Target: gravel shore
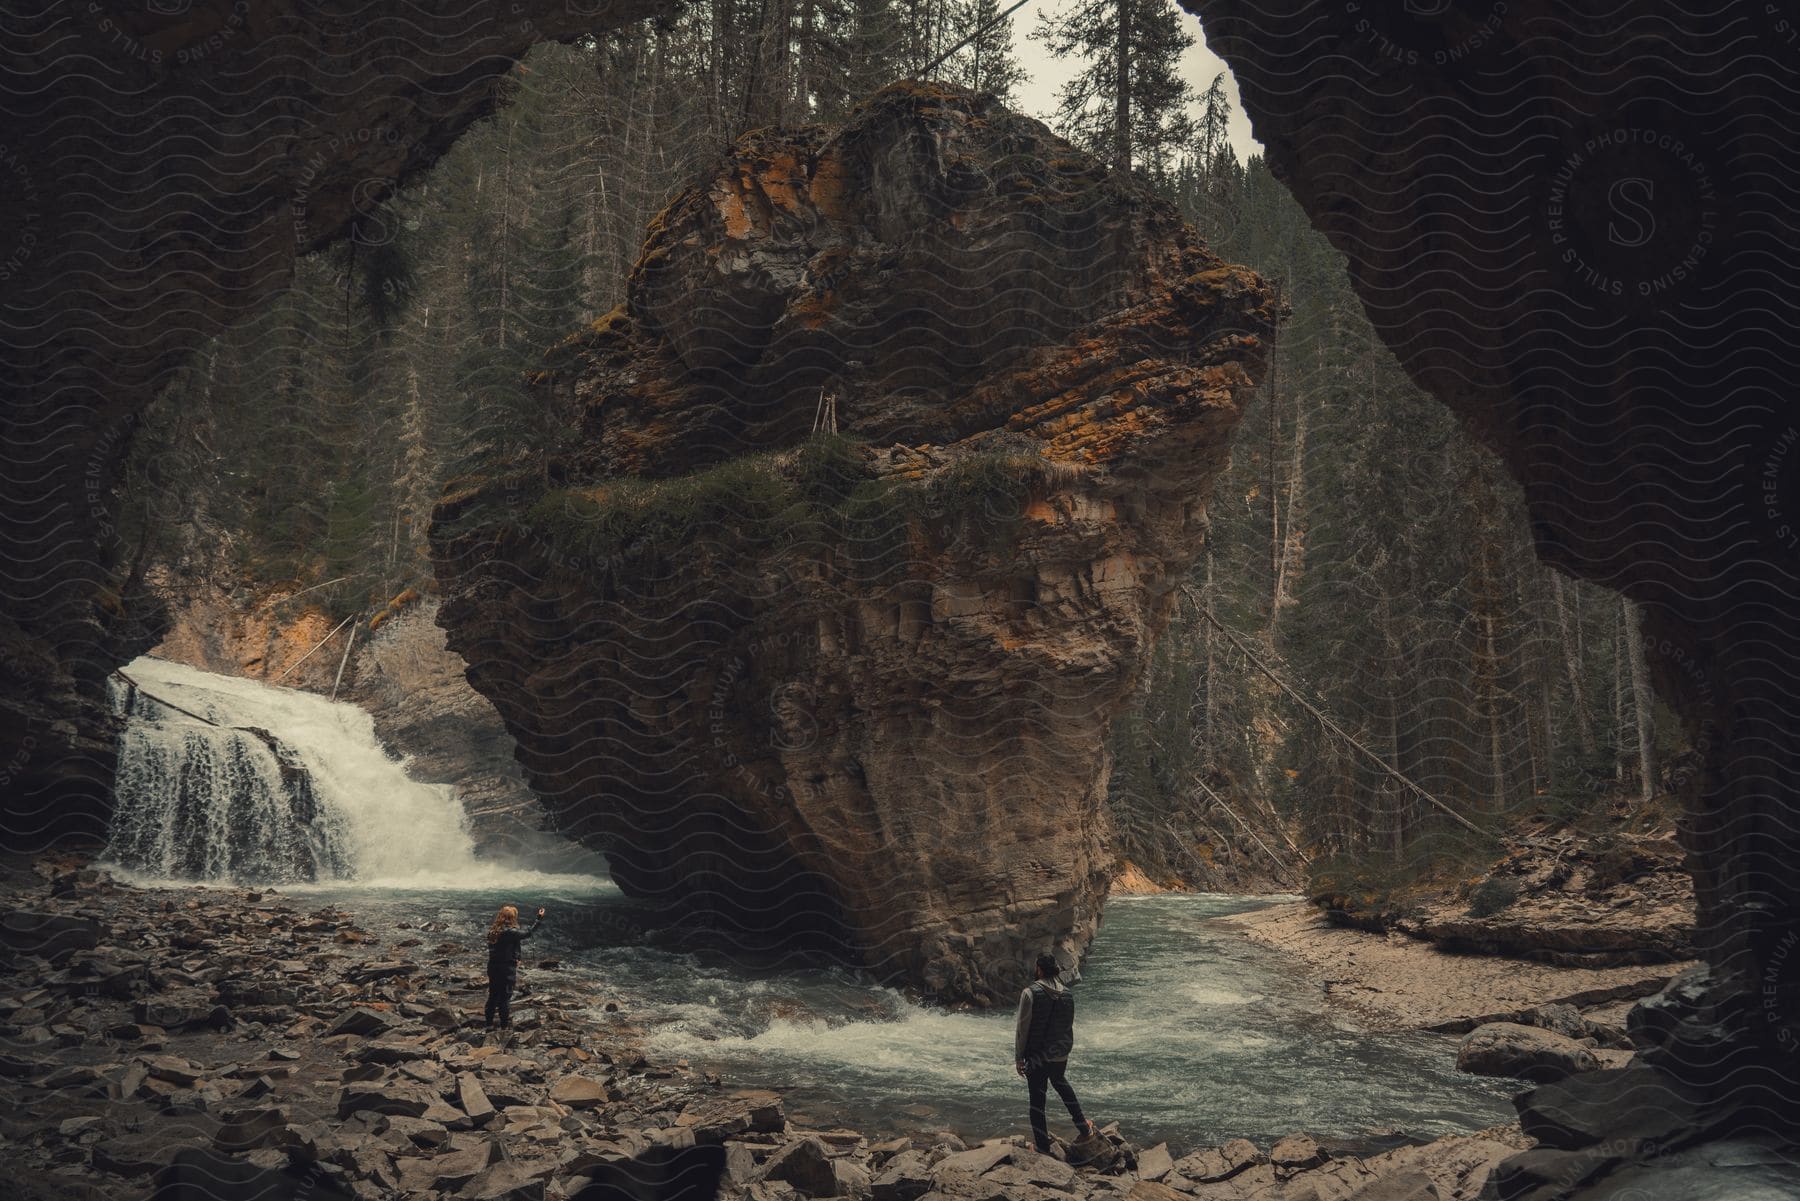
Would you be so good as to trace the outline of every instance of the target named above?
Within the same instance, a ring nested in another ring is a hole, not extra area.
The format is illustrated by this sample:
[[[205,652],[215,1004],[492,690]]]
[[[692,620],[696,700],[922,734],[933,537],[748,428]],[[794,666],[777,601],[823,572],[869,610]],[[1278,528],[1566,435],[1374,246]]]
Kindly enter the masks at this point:
[[[1296,902],[1217,919],[1239,928],[1252,941],[1291,955],[1311,979],[1361,1020],[1377,1028],[1465,1030],[1484,1022],[1513,1020],[1524,1011],[1552,1003],[1570,1003],[1595,1020],[1616,1021],[1635,999],[1654,993],[1690,962],[1594,968],[1562,966],[1525,959],[1445,952],[1432,943],[1397,933],[1376,933],[1330,924],[1312,904]]]

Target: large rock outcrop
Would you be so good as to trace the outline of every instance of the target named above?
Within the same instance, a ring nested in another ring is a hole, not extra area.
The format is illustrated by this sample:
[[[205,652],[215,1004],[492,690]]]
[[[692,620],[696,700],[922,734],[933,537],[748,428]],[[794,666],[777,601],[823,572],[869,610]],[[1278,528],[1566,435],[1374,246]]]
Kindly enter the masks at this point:
[[[1031,955],[1054,944],[1078,955],[1093,931],[1113,863],[1103,841],[1104,733],[1171,612],[1176,582],[1201,545],[1204,499],[1278,314],[1263,280],[1210,255],[1169,205],[984,96],[904,83],[870,97],[843,127],[749,133],[654,222],[623,305],[560,347],[539,389],[546,408],[570,415],[570,450],[450,485],[431,530],[450,641],[520,742],[520,758],[562,830],[605,850],[622,888],[677,903],[708,929],[786,947],[821,946],[945,1000],[991,1003],[1023,982]],[[823,412],[840,433],[812,434]]]
[[[1326,874],[1310,898],[1332,922],[1380,933],[1393,932],[1432,942],[1444,950],[1531,959],[1584,968],[1684,961],[1693,957],[1694,892],[1685,856],[1669,832],[1638,833],[1604,828],[1521,833],[1503,840],[1505,852],[1478,880],[1457,865],[1447,865],[1395,889],[1353,874]]]
[[[665,7],[650,0],[516,0],[505,5],[372,7],[358,0],[312,3],[197,0],[129,6],[47,2],[10,6],[0,57],[0,475],[0,832],[14,850],[105,837],[116,750],[106,677],[161,636],[154,602],[142,585],[142,546],[120,534],[115,492],[138,415],[198,346],[290,281],[294,259],[343,238],[403,178],[430,165],[495,102],[493,84],[536,42],[603,31]]]
[[[1784,5],[1525,0],[1488,4],[1378,5],[1322,0],[1182,0],[1203,19],[1209,45],[1229,62],[1270,164],[1348,260],[1352,281],[1382,337],[1415,379],[1468,421],[1523,483],[1539,555],[1568,572],[1620,589],[1643,605],[1645,649],[1660,692],[1682,716],[1702,759],[1682,837],[1692,856],[1699,913],[1696,943],[1711,972],[1660,1009],[1656,1042],[1640,1056],[1698,1087],[1742,1129],[1792,1131],[1800,1099],[1800,831],[1800,538],[1800,419],[1792,395],[1800,354],[1786,317],[1800,299],[1792,232],[1799,171],[1790,152],[1797,25]]]

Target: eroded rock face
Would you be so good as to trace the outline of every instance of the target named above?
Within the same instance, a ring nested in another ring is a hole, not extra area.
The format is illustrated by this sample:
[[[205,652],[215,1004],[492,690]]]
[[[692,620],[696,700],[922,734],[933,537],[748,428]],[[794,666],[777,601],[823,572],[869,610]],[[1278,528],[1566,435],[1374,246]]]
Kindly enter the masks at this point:
[[[1537,958],[1570,966],[1611,966],[1630,963],[1666,963],[1692,958],[1693,882],[1674,839],[1622,837],[1604,846],[1584,845],[1578,837],[1561,834],[1516,848],[1499,861],[1478,890],[1500,890],[1489,905],[1438,902],[1426,904],[1408,929],[1448,949]]]
[[[384,745],[407,757],[407,774],[420,781],[452,785],[467,817],[478,855],[528,864],[540,870],[604,870],[593,855],[543,832],[545,812],[525,783],[514,757],[514,744],[491,705],[468,685],[461,660],[445,648],[443,631],[434,624],[438,603],[431,597],[403,609],[374,632],[356,661],[354,686],[346,690],[348,697],[369,711]]]
[[[446,597],[439,620],[520,743],[520,758],[561,829],[605,851],[623,888],[679,903],[708,927],[784,946],[818,945],[946,1000],[1009,1001],[1033,955],[1054,945],[1077,955],[1093,931],[1112,866],[1103,831],[1104,731],[1172,610],[1174,581],[1200,548],[1205,497],[1277,316],[1270,289],[1253,273],[1219,262],[1149,190],[1119,180],[1032,121],[962,91],[898,84],[865,102],[844,129],[751,133],[656,220],[622,306],[559,348],[541,394],[576,427],[569,452],[452,486],[433,520],[433,549]],[[821,411],[834,412],[841,437],[809,434]]]
[[[0,286],[0,761],[0,825],[14,850],[105,837],[116,748],[105,691],[107,674],[157,642],[161,625],[115,521],[113,492],[137,415],[195,348],[288,282],[295,257],[334,242],[384,198],[397,180],[432,164],[494,101],[490,83],[536,42],[611,28],[661,7],[649,0],[535,0],[467,10],[373,12],[359,3],[197,1],[143,6],[39,4],[12,14],[0,59]]]
[[[1571,573],[1620,589],[1643,605],[1647,654],[1661,694],[1683,715],[1702,760],[1684,840],[1691,853],[1699,908],[1695,943],[1713,969],[1657,1061],[1671,1074],[1712,1089],[1714,1104],[1742,1107],[1745,1126],[1785,1125],[1800,1105],[1800,856],[1800,740],[1793,737],[1800,676],[1800,431],[1793,398],[1800,348],[1775,314],[1794,310],[1800,279],[1788,257],[1797,164],[1779,148],[1794,126],[1794,97],[1767,80],[1792,68],[1796,51],[1788,12],[1779,5],[1732,6],[1702,18],[1674,3],[1633,4],[1628,15],[1601,0],[1434,6],[1349,5],[1333,0],[1184,0],[1230,66],[1271,165],[1348,260],[1352,281],[1382,336],[1416,380],[1460,414],[1498,451],[1524,487],[1539,555]],[[1683,31],[1672,39],[1637,37],[1639,30],[1673,20]]]

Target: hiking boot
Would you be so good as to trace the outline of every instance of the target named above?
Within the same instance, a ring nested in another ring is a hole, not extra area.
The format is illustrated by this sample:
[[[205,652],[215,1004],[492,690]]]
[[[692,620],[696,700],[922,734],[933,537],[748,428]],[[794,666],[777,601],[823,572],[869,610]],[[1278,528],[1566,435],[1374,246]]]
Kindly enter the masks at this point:
[[[1098,1137],[1098,1130],[1094,1122],[1090,1118],[1082,1125],[1077,1127],[1078,1132],[1077,1139],[1090,1139]]]

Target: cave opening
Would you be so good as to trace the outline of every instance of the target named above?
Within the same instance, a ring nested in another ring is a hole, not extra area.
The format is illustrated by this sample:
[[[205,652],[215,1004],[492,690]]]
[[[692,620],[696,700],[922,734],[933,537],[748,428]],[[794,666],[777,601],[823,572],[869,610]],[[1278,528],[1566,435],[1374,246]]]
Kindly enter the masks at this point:
[[[1663,1075],[1699,1089],[1726,1131],[1789,1125],[1800,1089],[1792,1053],[1800,974],[1792,682],[1797,676],[1791,471],[1793,348],[1770,315],[1790,307],[1787,112],[1757,81],[1784,39],[1761,10],[1686,37],[1683,72],[1664,70],[1663,38],[1636,39],[1615,22],[1654,21],[1664,5],[1622,18],[1600,6],[1500,5],[1479,20],[1444,26],[1412,8],[1371,32],[1353,12],[1294,0],[1192,0],[1216,49],[1232,66],[1276,174],[1349,261],[1351,282],[1372,326],[1412,379],[1474,429],[1522,484],[1537,553],[1576,576],[1622,591],[1641,606],[1659,690],[1681,716],[1695,753],[1695,805],[1683,835],[1696,867],[1706,974],[1644,1012]],[[0,201],[32,241],[8,306],[8,378],[18,398],[6,413],[7,722],[0,740],[9,835],[31,847],[102,832],[110,739],[102,697],[108,671],[145,635],[119,616],[134,549],[86,481],[117,479],[135,418],[196,345],[282,286],[294,257],[329,243],[346,228],[364,182],[402,177],[436,159],[490,103],[469,86],[420,102],[424,80],[487,81],[532,40],[573,34],[594,16],[549,5],[530,28],[489,32],[372,88],[292,130],[286,165],[254,158],[259,189],[217,188],[219,220],[173,225],[168,245],[154,246],[146,231],[189,210],[192,197],[139,189],[157,149],[96,136],[116,163],[46,131],[76,82],[7,96],[29,182]],[[203,129],[225,86],[211,58],[195,56],[188,71],[152,80],[146,62],[166,15],[153,10],[128,22],[145,52],[121,67]],[[106,279],[78,269],[108,228],[134,229],[156,253],[126,254]],[[66,206],[43,206],[48,180],[88,175],[98,182]],[[1546,27],[1583,39],[1595,52],[1575,65],[1544,48]],[[385,101],[402,94],[413,104],[383,137],[342,139],[343,132],[382,126]],[[288,65],[259,79],[269,94],[316,88]],[[1658,230],[1631,223],[1657,195],[1679,198]],[[235,158],[245,143],[224,129],[209,162]],[[269,194],[299,198],[277,214],[263,200]]]

